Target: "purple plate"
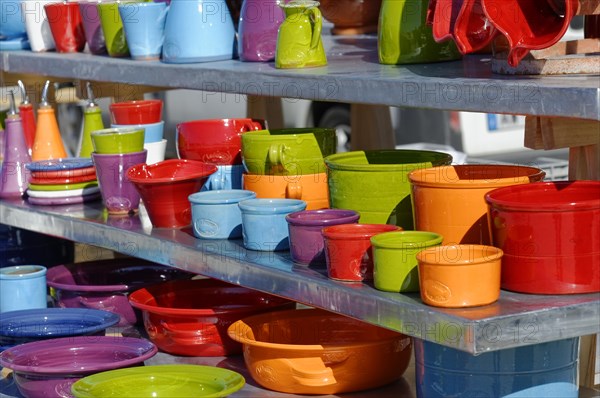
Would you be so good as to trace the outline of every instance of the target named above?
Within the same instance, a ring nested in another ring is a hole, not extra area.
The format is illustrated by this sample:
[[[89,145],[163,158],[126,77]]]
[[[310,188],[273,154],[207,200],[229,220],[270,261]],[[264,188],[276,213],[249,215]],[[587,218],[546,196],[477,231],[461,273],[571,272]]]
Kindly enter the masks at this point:
[[[44,205],[48,206],[57,205],[62,205],[83,203],[96,200],[101,197],[100,191],[92,194],[80,196],[71,197],[47,198],[36,198],[29,196],[27,199],[30,204],[37,205]]]

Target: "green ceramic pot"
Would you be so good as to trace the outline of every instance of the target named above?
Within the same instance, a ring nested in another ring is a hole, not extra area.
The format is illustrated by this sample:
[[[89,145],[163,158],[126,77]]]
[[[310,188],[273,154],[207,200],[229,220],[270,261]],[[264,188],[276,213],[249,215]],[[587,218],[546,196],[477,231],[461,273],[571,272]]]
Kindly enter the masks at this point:
[[[337,138],[334,129],[316,128],[296,128],[292,129],[266,130],[247,132],[241,135],[243,163],[246,171],[251,174],[266,175],[300,175],[325,173],[324,157],[334,154],[337,146]]]
[[[360,223],[383,224],[393,224],[401,227],[405,230],[412,230],[414,226],[410,193],[411,187],[408,178],[408,173],[416,169],[451,164],[452,156],[448,154],[439,152],[419,150],[375,150],[371,151],[356,151],[332,155],[325,158],[327,169],[331,208],[338,208],[358,211],[361,215]]]
[[[440,245],[443,239],[441,235],[432,232],[420,231],[399,231],[380,234],[372,237],[371,242],[373,252],[374,272],[374,285],[377,290],[396,292],[419,292],[419,285],[418,265],[416,254],[426,248]]]
[[[137,152],[143,151],[144,145],[145,130],[142,128],[108,128],[91,132],[91,140],[95,152],[99,154],[119,154]]]
[[[98,14],[100,18],[101,25],[105,40],[108,53],[111,57],[129,57],[129,49],[126,40],[122,20],[117,6],[121,3],[132,3],[136,1],[123,2],[117,1],[111,1],[113,2],[99,3],[97,4]]]
[[[379,61],[383,64],[402,64],[425,63],[460,59],[461,56],[454,42],[450,40],[439,44],[434,40],[431,26],[427,25],[426,18],[429,0],[383,0],[379,18],[378,43]]]

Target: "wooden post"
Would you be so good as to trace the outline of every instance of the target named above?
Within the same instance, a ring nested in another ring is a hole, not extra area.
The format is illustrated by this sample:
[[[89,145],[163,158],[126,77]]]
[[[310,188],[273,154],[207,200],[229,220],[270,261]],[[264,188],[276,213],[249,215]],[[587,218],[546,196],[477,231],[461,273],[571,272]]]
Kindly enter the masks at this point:
[[[393,149],[395,146],[395,139],[391,121],[390,110],[388,106],[359,104],[351,104],[351,150]]]

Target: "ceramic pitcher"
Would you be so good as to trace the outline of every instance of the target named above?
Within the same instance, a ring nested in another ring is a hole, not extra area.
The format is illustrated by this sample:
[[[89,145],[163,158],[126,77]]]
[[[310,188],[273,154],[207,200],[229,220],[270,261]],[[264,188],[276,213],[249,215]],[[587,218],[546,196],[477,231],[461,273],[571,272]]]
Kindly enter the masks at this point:
[[[276,68],[297,68],[322,66],[327,64],[327,60],[321,38],[322,21],[322,17],[318,8],[319,4],[317,1],[303,0],[294,0],[288,3],[279,5],[283,8],[286,17],[279,29],[278,33],[275,64]]]
[[[272,61],[275,57],[278,30],[285,17],[284,13],[277,0],[244,0],[241,10],[238,31],[238,54],[241,61]]]

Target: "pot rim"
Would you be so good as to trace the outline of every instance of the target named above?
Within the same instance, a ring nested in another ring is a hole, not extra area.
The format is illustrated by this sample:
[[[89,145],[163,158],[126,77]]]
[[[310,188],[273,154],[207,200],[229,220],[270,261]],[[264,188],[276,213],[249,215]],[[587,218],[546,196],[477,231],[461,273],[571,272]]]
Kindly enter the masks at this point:
[[[381,172],[407,172],[416,169],[449,164],[452,160],[452,156],[446,153],[433,151],[404,149],[393,149],[389,150],[354,151],[329,155],[323,159],[329,170],[344,171]],[[383,152],[412,155],[429,155],[430,157],[427,161],[423,161],[408,163],[372,164],[349,164],[341,163],[338,161],[349,157],[358,156],[362,153],[366,154],[373,153],[385,153]]]
[[[501,249],[490,245],[468,244],[458,244],[456,245],[446,245],[430,247],[423,250],[416,254],[416,256],[419,266],[451,266],[463,265],[470,266],[479,265],[492,262],[501,259],[504,253]],[[459,250],[468,250],[471,255],[464,259],[444,259],[444,251],[451,251],[455,252]],[[436,260],[430,260],[432,256]],[[488,253],[484,252],[485,249]]]
[[[432,246],[441,244],[443,240],[443,236],[434,232],[424,231],[393,231],[376,235],[371,238],[372,247],[390,249],[405,249],[420,248],[424,249]],[[403,236],[429,237],[430,238],[420,241],[401,241]]]
[[[292,226],[323,226],[354,223],[358,221],[360,217],[359,213],[353,210],[339,209],[318,209],[316,210],[305,210],[292,213],[286,215],[286,221]],[[314,215],[324,214],[332,216],[330,218],[316,219],[306,219],[301,217],[304,215]]]
[[[324,239],[339,240],[368,240],[373,236],[378,234],[402,230],[402,228],[398,226],[389,224],[341,224],[339,225],[334,225],[323,228],[322,232]]]
[[[411,184],[422,187],[473,189],[503,187],[510,183],[512,185],[525,183],[542,181],[546,174],[543,170],[532,166],[512,165],[482,164],[467,164],[463,165],[454,165],[436,166],[428,168],[424,168],[411,171],[408,175]],[[464,179],[457,178],[452,180],[439,180],[444,178],[443,172],[452,168],[465,170],[490,168],[507,171],[514,170],[530,170],[529,174],[525,175],[521,173],[510,176],[494,178],[477,178],[473,177]],[[427,176],[434,176],[434,181],[427,180]]]

